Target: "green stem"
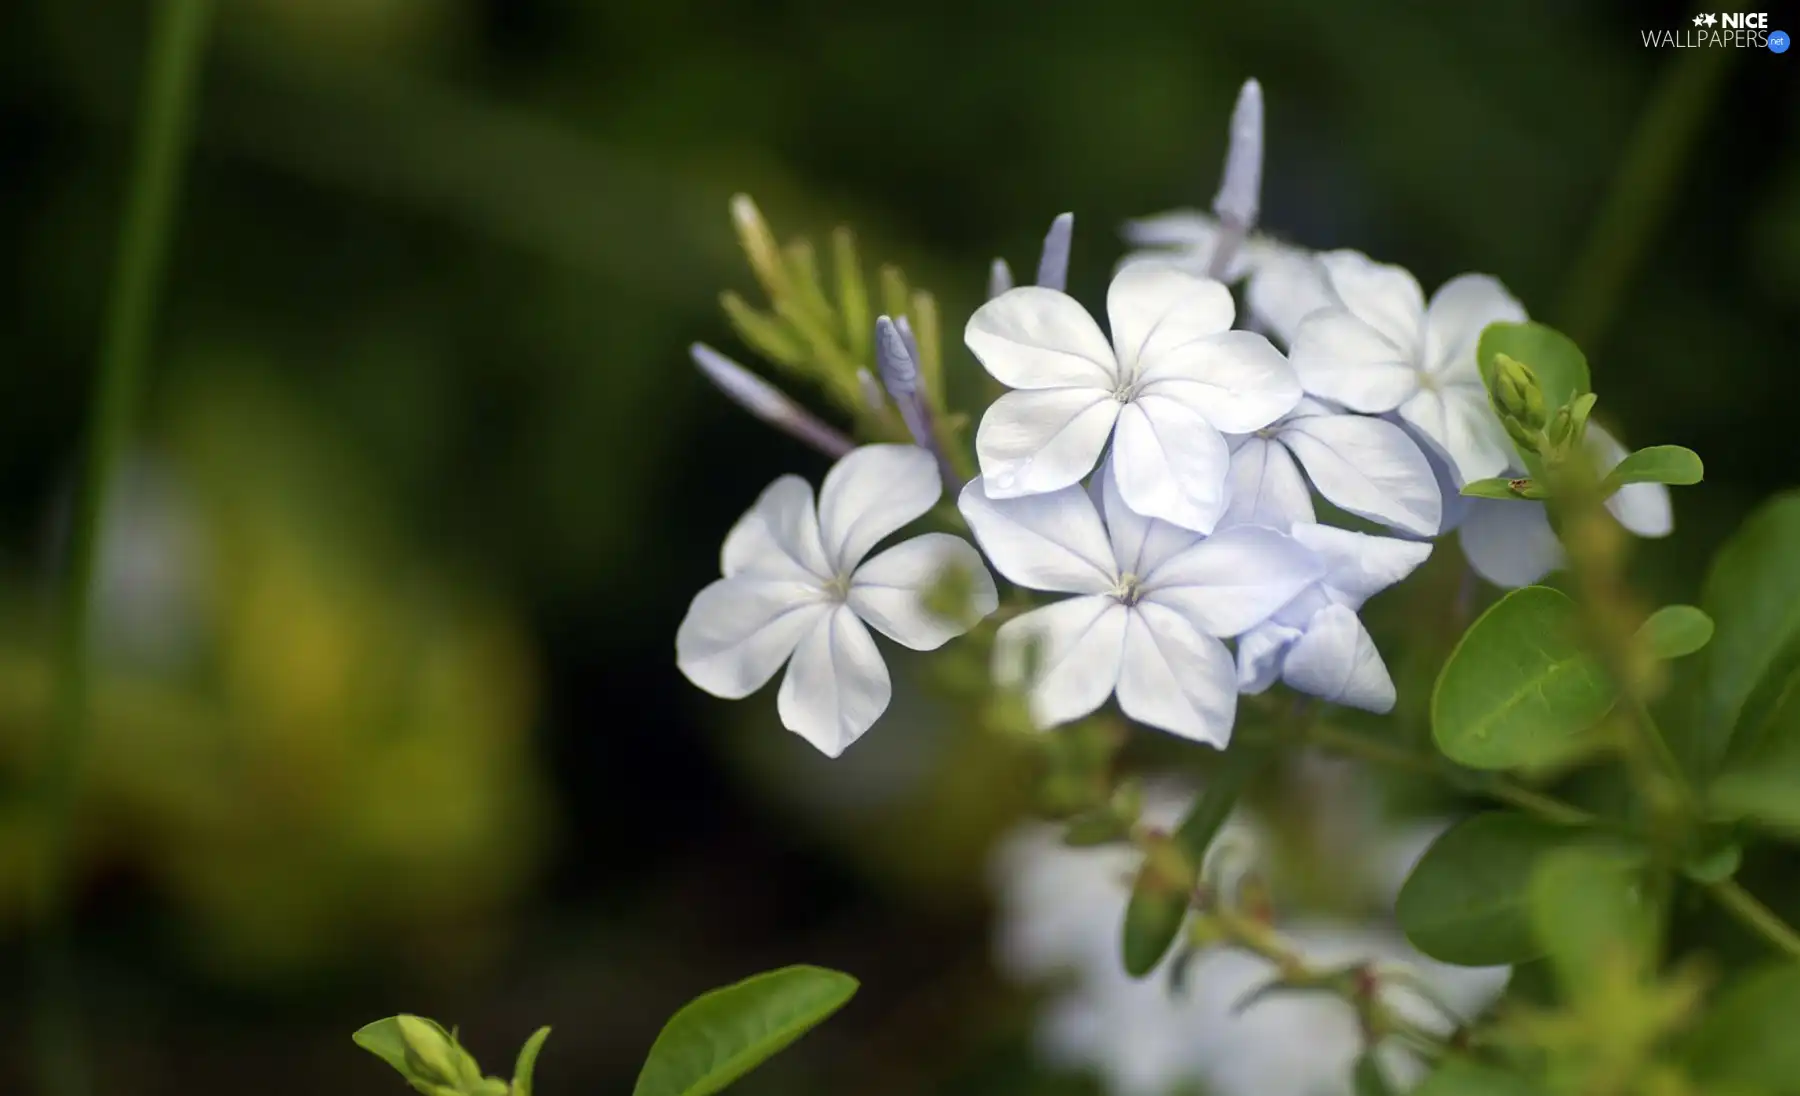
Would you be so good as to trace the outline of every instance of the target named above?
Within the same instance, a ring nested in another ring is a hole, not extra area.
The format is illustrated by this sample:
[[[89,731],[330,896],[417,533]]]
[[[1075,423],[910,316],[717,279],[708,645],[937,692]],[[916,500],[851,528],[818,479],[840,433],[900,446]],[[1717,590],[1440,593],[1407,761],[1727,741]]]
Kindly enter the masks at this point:
[[[1672,63],[1639,122],[1592,230],[1570,272],[1564,295],[1563,329],[1593,358],[1631,277],[1664,218],[1681,177],[1681,168],[1722,85],[1728,62],[1738,51],[1727,49],[1691,49]]]
[[[1459,779],[1434,758],[1327,724],[1314,723],[1305,733],[1306,740],[1321,748],[1390,767],[1449,780],[1465,790],[1488,797],[1557,824],[1572,825],[1593,825],[1597,820],[1593,814],[1566,802],[1503,778],[1468,780]]]
[[[1721,906],[1741,923],[1790,958],[1800,959],[1800,934],[1738,883],[1729,879],[1705,885],[1706,889]]]
[[[75,1045],[66,916],[72,840],[81,762],[90,733],[89,678],[91,603],[107,494],[127,443],[141,391],[191,123],[211,5],[210,0],[164,0],[157,9],[148,49],[133,165],[108,305],[86,440],[73,507],[59,609],[52,732],[45,748],[38,791],[41,829],[34,909],[44,943],[36,950],[45,966],[40,1018],[40,1084],[45,1092],[77,1093],[87,1088],[84,1063]]]

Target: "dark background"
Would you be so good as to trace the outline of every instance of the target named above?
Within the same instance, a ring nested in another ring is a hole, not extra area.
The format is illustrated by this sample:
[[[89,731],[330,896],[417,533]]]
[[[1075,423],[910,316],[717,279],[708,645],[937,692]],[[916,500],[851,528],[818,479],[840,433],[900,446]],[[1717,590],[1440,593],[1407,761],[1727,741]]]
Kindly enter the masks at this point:
[[[955,339],[997,253],[1027,271],[1053,214],[1077,213],[1072,291],[1098,305],[1125,217],[1210,202],[1235,89],[1257,75],[1269,104],[1264,225],[1309,247],[1351,246],[1413,269],[1429,289],[1465,269],[1498,274],[1537,316],[1578,331],[1590,353],[1603,416],[1631,441],[1683,443],[1706,457],[1708,482],[1679,496],[1677,536],[1642,553],[1642,578],[1659,597],[1693,598],[1706,557],[1758,497],[1795,482],[1794,409],[1800,402],[1800,91],[1794,55],[1643,49],[1638,31],[1684,25],[1681,5],[1517,0],[1470,4],[1288,0],[1226,5],[1161,0],[719,4],[502,0],[220,0],[141,434],[101,606],[115,626],[84,802],[77,944],[92,1054],[104,1093],[395,1093],[401,1084],[348,1042],[356,1025],[401,1010],[455,1022],[496,1074],[535,1025],[555,1026],[538,1074],[545,1093],[624,1091],[663,1017],[698,991],[788,961],[840,965],[866,982],[857,1003],[745,1091],[1055,1091],[1026,1061],[1024,1001],[988,973],[983,848],[1014,808],[1020,774],[904,690],[892,715],[835,765],[777,726],[769,695],[734,705],[699,694],[674,672],[672,633],[733,518],[781,471],[820,476],[824,461],[736,412],[693,372],[684,347],[699,338],[748,360],[716,309],[720,289],[751,290],[725,211],[733,191],[751,192],[783,236],[854,225],[868,257],[895,260],[942,301],[950,369],[976,369]],[[23,1090],[30,1024],[21,868],[32,839],[20,804],[43,719],[53,530],[81,433],[122,201],[147,8],[125,0],[12,0],[0,8],[0,794],[0,1092]],[[1634,140],[1646,141],[1624,207],[1669,184],[1635,231],[1596,229]],[[1688,88],[1647,132],[1639,124],[1671,82]],[[1617,266],[1618,308],[1583,303]],[[1702,112],[1690,144],[1678,138],[1685,108]]]

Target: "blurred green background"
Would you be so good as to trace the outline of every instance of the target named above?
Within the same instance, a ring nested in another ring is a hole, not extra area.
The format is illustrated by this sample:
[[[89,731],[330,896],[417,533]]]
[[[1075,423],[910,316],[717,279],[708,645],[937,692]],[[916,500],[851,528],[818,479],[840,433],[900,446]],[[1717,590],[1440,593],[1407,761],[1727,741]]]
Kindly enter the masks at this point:
[[[806,960],[854,971],[867,987],[850,1011],[746,1083],[745,1092],[1050,1092],[1025,1062],[1026,1004],[990,974],[983,862],[990,838],[1016,812],[1025,773],[915,689],[843,760],[831,764],[777,725],[770,696],[731,706],[694,691],[674,672],[672,635],[732,519],[781,471],[822,474],[824,460],[736,412],[686,362],[695,338],[744,357],[716,308],[721,288],[751,289],[725,214],[730,193],[750,191],[783,236],[854,225],[868,257],[896,261],[942,301],[951,370],[977,368],[955,340],[997,253],[1027,271],[1053,214],[1077,213],[1073,291],[1098,303],[1127,217],[1210,201],[1236,87],[1255,74],[1269,102],[1264,225],[1309,247],[1350,246],[1411,267],[1429,288],[1466,269],[1496,273],[1543,319],[1588,328],[1602,415],[1630,441],[1683,443],[1707,458],[1707,483],[1677,496],[1677,536],[1639,555],[1647,590],[1691,600],[1707,556],[1758,497],[1795,482],[1794,408],[1800,405],[1800,59],[1761,52],[1645,50],[1638,31],[1679,25],[1685,8],[1664,3],[1178,2],[699,3],[694,0],[220,0],[141,434],[115,503],[99,593],[102,674],[82,804],[76,952],[101,1091],[144,1095],[392,1093],[400,1084],[347,1040],[361,1022],[402,1010],[456,1022],[493,1072],[538,1023],[556,1028],[538,1074],[546,1093],[625,1091],[662,1018],[694,993],[765,967]],[[23,922],[24,794],[46,707],[50,592],[117,232],[147,17],[137,0],[11,0],[0,6],[0,803],[0,1093],[25,1089],[30,1001]],[[1381,633],[1413,716],[1440,650],[1396,596]],[[1668,190],[1639,231],[1594,235],[1633,140],[1645,140],[1629,194]],[[1616,311],[1590,306],[1610,270],[1624,273]],[[1673,107],[1641,137],[1639,122],[1671,85]]]

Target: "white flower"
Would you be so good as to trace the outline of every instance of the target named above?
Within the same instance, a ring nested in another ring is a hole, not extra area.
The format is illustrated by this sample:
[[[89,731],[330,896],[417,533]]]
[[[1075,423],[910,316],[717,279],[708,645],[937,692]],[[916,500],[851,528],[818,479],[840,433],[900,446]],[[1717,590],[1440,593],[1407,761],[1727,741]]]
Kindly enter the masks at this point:
[[[1208,538],[1137,513],[1124,504],[1110,461],[1101,476],[1106,522],[1087,491],[1077,485],[1041,495],[998,499],[986,495],[980,478],[964,489],[958,506],[994,567],[1011,581],[1033,589],[1079,595],[1024,614],[999,627],[993,669],[1000,684],[1027,688],[1032,717],[1043,728],[1069,722],[1094,711],[1116,692],[1122,711],[1133,720],[1222,748],[1228,742],[1235,713],[1237,688],[1230,654],[1220,640],[1255,626],[1323,574],[1319,561],[1293,540],[1271,529],[1243,525]],[[1037,656],[1028,681],[1025,663],[1029,649]]]
[[[1397,695],[1389,672],[1357,613],[1367,598],[1405,578],[1429,556],[1431,544],[1373,536],[1321,525],[1297,525],[1292,530],[1293,539],[1314,552],[1323,565],[1320,579],[1239,639],[1237,654],[1239,687],[1244,693],[1262,693],[1279,678],[1295,689],[1340,704],[1382,713],[1392,709]]]
[[[1229,263],[1225,280],[1231,284],[1245,282],[1246,302],[1253,326],[1269,333],[1290,346],[1301,321],[1310,313],[1334,303],[1323,272],[1312,253],[1264,235],[1251,235],[1241,243]],[[1181,210],[1128,222],[1124,231],[1127,241],[1140,249],[1125,257],[1124,264],[1163,260],[1198,276],[1208,272],[1221,232],[1217,219],[1193,210]]]
[[[1313,399],[1303,399],[1294,411],[1257,433],[1232,439],[1229,505],[1220,525],[1257,524],[1285,530],[1298,523],[1313,523],[1316,514],[1295,458],[1324,498],[1349,512],[1423,537],[1437,534],[1441,523],[1443,498],[1431,464],[1414,439],[1403,428],[1379,418],[1346,413]]]
[[[676,636],[677,666],[695,685],[716,696],[736,700],[757,691],[785,664],[789,665],[777,698],[781,722],[833,758],[863,734],[886,709],[892,693],[887,668],[863,622],[915,651],[935,649],[993,611],[998,602],[993,581],[972,545],[952,535],[929,532],[863,560],[879,541],[928,512],[943,490],[934,457],[914,446],[872,445],[858,448],[838,462],[824,478],[816,512],[811,486],[795,475],[776,479],[729,533],[721,552],[722,577],[695,596]],[[965,571],[972,583],[970,621],[947,621],[926,607],[925,596],[948,569]]]
[[[1491,583],[1508,588],[1530,585],[1564,564],[1564,553],[1549,521],[1547,509],[1542,501],[1469,498],[1459,529],[1459,541],[1472,568]],[[1666,537],[1674,528],[1669,490],[1659,483],[1628,484],[1607,500],[1606,505],[1622,526],[1641,537],[1654,538]],[[1589,423],[1585,439],[1597,470],[1604,475],[1629,455],[1623,445],[1597,425]],[[1527,474],[1514,463],[1504,474],[1515,478]]]
[[[1219,1096],[1351,1096],[1351,1072],[1363,1045],[1354,1015],[1344,1001],[1319,993],[1272,995],[1239,1012],[1235,1005],[1275,974],[1266,961],[1238,950],[1214,949],[1192,959],[1179,992],[1169,986],[1170,960],[1149,978],[1133,979],[1123,971],[1119,950],[1119,922],[1140,855],[1124,847],[1068,848],[1054,827],[1032,824],[1011,835],[996,851],[993,875],[999,899],[996,956],[1003,973],[1020,982],[1037,983],[1060,974],[1067,979],[1042,1008],[1036,1032],[1039,1049],[1053,1064],[1097,1071],[1111,1096],[1163,1096],[1195,1082]],[[1439,964],[1421,956],[1392,930],[1348,920],[1313,917],[1277,925],[1278,931],[1313,966],[1369,960],[1407,967],[1464,1019],[1479,1013],[1499,995],[1509,974],[1507,968],[1468,969]],[[1436,829],[1422,831],[1377,834],[1359,847],[1374,852],[1358,868],[1386,905]],[[1274,848],[1254,821],[1240,811],[1227,824],[1217,842],[1264,860]],[[1447,1022],[1413,993],[1387,982],[1383,1000],[1422,1027],[1447,1035]],[[1150,792],[1146,818],[1172,826],[1190,799],[1163,787]],[[1387,1043],[1380,1054],[1391,1079],[1403,1085],[1417,1081],[1422,1070],[1401,1048]]]
[[[1448,458],[1462,483],[1498,475],[1507,467],[1512,450],[1493,412],[1476,365],[1476,349],[1481,330],[1494,321],[1524,321],[1524,308],[1491,276],[1464,274],[1443,285],[1427,304],[1417,280],[1401,267],[1375,262],[1357,252],[1337,251],[1319,256],[1336,304],[1308,315],[1300,325],[1291,348],[1292,363],[1308,394],[1366,413],[1398,412],[1401,418]]]
[[[1224,433],[1248,433],[1266,426],[1294,407],[1302,394],[1292,368],[1263,335],[1231,330],[1235,307],[1225,286],[1166,265],[1142,263],[1118,272],[1107,295],[1112,344],[1089,314],[1067,294],[1041,287],[1017,287],[984,304],[969,320],[965,343],[994,377],[1015,390],[1000,397],[982,417],[975,441],[988,496],[1009,498],[1055,491],[1077,484],[1092,471],[1110,439],[1119,487],[1132,510],[1202,532],[1210,532],[1225,508],[1229,453]]]

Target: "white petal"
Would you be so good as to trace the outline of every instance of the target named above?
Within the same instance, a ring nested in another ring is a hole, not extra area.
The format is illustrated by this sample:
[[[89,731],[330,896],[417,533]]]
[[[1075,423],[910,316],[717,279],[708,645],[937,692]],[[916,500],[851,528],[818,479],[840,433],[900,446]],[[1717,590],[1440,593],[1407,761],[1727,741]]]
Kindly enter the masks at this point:
[[[1176,610],[1145,601],[1129,613],[1117,686],[1120,708],[1132,720],[1223,749],[1229,741],[1236,708],[1236,677],[1231,655],[1219,640],[1198,630]]]
[[[833,575],[842,575],[854,567],[877,542],[927,513],[942,495],[942,481],[934,457],[915,445],[863,445],[839,461],[827,474],[821,487],[819,507],[820,534]]]
[[[989,406],[978,427],[976,441],[978,459],[990,493],[1002,497],[1041,493],[1076,484],[1091,471],[1103,450],[1122,406],[1109,392],[1090,388],[1069,387],[1006,393]]]
[[[1498,586],[1512,588],[1533,584],[1563,563],[1562,549],[1549,522],[1546,508],[1542,502],[1523,500],[1472,499],[1468,512],[1458,532],[1464,553],[1472,568],[1486,580]]]
[[[1422,389],[1399,407],[1399,414],[1426,441],[1434,446],[1453,465],[1461,483],[1502,475],[1515,458],[1515,454],[1478,380],[1474,384],[1446,383],[1435,389]]]
[[[1236,310],[1229,290],[1219,282],[1190,274],[1173,264],[1146,261],[1128,264],[1116,273],[1108,290],[1108,312],[1115,352],[1123,374],[1128,375],[1141,363],[1145,364],[1170,347],[1230,330]]]
[[[891,700],[891,683],[887,668],[868,631],[848,607],[840,605],[823,615],[800,641],[778,692],[777,706],[783,725],[804,738],[829,757],[836,757],[867,730],[885,710]]]
[[[700,591],[693,600],[676,634],[677,666],[690,681],[711,695],[737,700],[754,692],[765,684],[788,658],[807,631],[826,613],[827,607],[816,584],[740,577],[717,580]]]
[[[1606,506],[1624,527],[1641,537],[1657,538],[1669,535],[1673,528],[1672,502],[1669,490],[1665,485],[1654,483],[1627,484],[1606,501]],[[1601,475],[1608,473],[1628,456],[1626,448],[1602,428],[1590,422],[1586,434],[1586,442]]]
[[[1405,353],[1408,360],[1416,360],[1424,328],[1425,304],[1422,288],[1411,273],[1396,265],[1378,263],[1357,251],[1334,251],[1318,256],[1332,292],[1356,316],[1374,328]]]
[[[1178,210],[1126,222],[1122,233],[1127,242],[1136,247],[1153,248],[1158,247],[1192,251],[1203,251],[1209,256],[1219,231],[1217,220],[1208,215],[1192,210]]]
[[[1424,368],[1432,372],[1452,371],[1474,365],[1481,330],[1493,322],[1523,322],[1527,317],[1523,307],[1498,280],[1486,275],[1464,274],[1446,283],[1432,296],[1425,320]]]
[[[1396,697],[1394,685],[1378,651],[1353,609],[1335,604],[1317,613],[1301,638],[1288,651],[1283,668],[1283,679],[1295,689],[1336,703],[1382,713],[1392,710]]]
[[[971,317],[965,329],[965,343],[991,375],[1011,389],[1033,389],[1078,386],[1111,390],[1117,382],[1117,366],[1111,347],[1096,322],[1080,304],[1063,292],[1036,286],[1023,286],[1010,289],[981,306]]]
[[[1432,469],[1417,443],[1402,428],[1379,419],[1354,415],[1299,417],[1286,425],[1279,437],[1306,469],[1309,478],[1325,498],[1347,511],[1415,534],[1427,536],[1437,533],[1442,516],[1442,497]]]
[[[1045,494],[995,500],[985,492],[985,481],[979,477],[963,488],[958,507],[993,567],[1012,582],[1032,589],[1073,593],[1099,593],[1114,588],[1119,576],[1107,533],[1088,493],[1078,485]]]
[[[725,577],[752,576],[800,581],[809,576],[822,581],[830,577],[832,570],[821,541],[812,488],[804,479],[794,475],[784,475],[772,483],[730,531],[721,549],[721,571]]]
[[[1297,523],[1311,523],[1316,519],[1309,490],[1287,449],[1275,442],[1255,436],[1242,439],[1232,454],[1229,484],[1229,505],[1219,524],[1220,528],[1242,524],[1262,525],[1285,532]]]
[[[1067,599],[1024,614],[1002,625],[996,633],[993,665],[995,682],[1005,687],[1026,687],[1031,715],[1039,727],[1046,728],[1079,719],[1101,706],[1117,686],[1128,610],[1107,594]],[[1027,652],[1035,650],[1035,675],[1026,681]]]
[[[1219,532],[1168,560],[1142,581],[1142,600],[1173,607],[1204,633],[1222,637],[1237,635],[1262,622],[1321,576],[1324,570],[1316,556],[1294,539],[1275,530],[1254,526],[1237,526]]]
[[[1224,511],[1230,463],[1229,447],[1221,434],[1189,407],[1172,399],[1143,396],[1122,408],[1110,459],[1121,496],[1133,511],[1203,533],[1212,531]]]
[[[1370,535],[1329,526],[1315,524],[1295,527],[1292,535],[1295,540],[1313,552],[1322,563],[1324,571],[1321,582],[1333,592],[1335,600],[1357,608],[1376,593],[1403,580],[1429,557],[1432,547],[1430,543]]]
[[[1090,498],[1098,491],[1101,509],[1119,572],[1141,576],[1148,573],[1169,557],[1190,547],[1200,539],[1201,534],[1161,520],[1145,517],[1130,509],[1119,490],[1112,460],[1108,459],[1102,466],[1089,490]]]
[[[1397,413],[1386,418],[1407,431],[1419,445],[1433,471],[1442,502],[1442,519],[1439,531],[1440,536],[1458,528],[1466,517],[1472,498],[1461,494],[1459,480],[1454,467],[1435,445],[1422,439]],[[1505,475],[1513,475],[1510,469]]]
[[[1301,385],[1288,360],[1263,336],[1249,331],[1232,331],[1173,342],[1160,330],[1152,342],[1152,350],[1142,358],[1138,400],[1153,395],[1179,400],[1223,432],[1248,433],[1265,427],[1293,409],[1302,397]]]
[[[1399,406],[1418,389],[1418,369],[1407,351],[1361,319],[1340,306],[1313,311],[1299,324],[1291,341],[1290,362],[1306,393],[1366,413],[1384,412]]]
[[[1237,639],[1236,648],[1238,689],[1242,694],[1262,694],[1279,679],[1286,653],[1290,645],[1302,635],[1301,631],[1273,621],[1266,621],[1245,633]]]
[[[977,551],[962,538],[934,531],[897,544],[863,563],[852,576],[847,602],[859,617],[893,640],[915,650],[932,650],[966,631],[997,608],[997,594],[993,580]],[[947,619],[931,611],[925,602],[932,589],[952,570],[962,571],[969,583],[969,616],[961,621]]]
[[[1257,262],[1246,287],[1246,304],[1252,316],[1285,345],[1292,346],[1301,322],[1313,312],[1330,307],[1334,302],[1323,269],[1310,254],[1289,248],[1273,248],[1267,257]]]

